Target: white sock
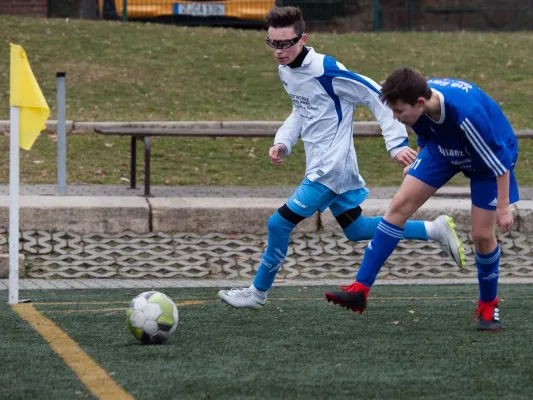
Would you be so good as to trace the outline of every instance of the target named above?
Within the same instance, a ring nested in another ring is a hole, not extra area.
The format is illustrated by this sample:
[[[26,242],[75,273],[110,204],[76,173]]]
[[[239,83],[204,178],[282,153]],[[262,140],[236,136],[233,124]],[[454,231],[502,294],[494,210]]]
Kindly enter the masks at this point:
[[[438,231],[435,222],[431,221],[424,221],[424,224],[426,231],[429,240],[436,240],[438,237]]]
[[[268,290],[267,291],[263,291],[258,289],[252,284],[249,289],[259,298],[262,300],[266,299],[267,298]]]

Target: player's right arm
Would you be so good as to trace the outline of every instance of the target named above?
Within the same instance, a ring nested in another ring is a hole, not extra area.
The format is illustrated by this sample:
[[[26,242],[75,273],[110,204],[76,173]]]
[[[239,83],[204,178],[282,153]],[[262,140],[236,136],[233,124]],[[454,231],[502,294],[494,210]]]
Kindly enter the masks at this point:
[[[279,165],[283,164],[282,158],[288,156],[291,152],[293,146],[297,144],[298,139],[301,135],[302,129],[303,126],[299,115],[293,107],[292,113],[284,122],[277,132],[274,141],[274,145],[269,150],[269,157],[274,165]]]
[[[423,137],[417,134],[417,142],[418,148],[417,146],[416,156],[418,156],[426,144],[426,139]],[[412,165],[412,163],[411,163],[403,168],[403,175],[402,179],[404,179]],[[416,131],[413,127],[413,131],[414,129],[416,134]]]
[[[338,72],[333,73],[334,79],[332,84],[334,93],[339,97],[355,105],[361,104],[367,107],[371,110],[379,124],[385,141],[386,148],[394,159],[401,165],[405,167],[414,161],[415,157],[414,151],[408,145],[408,135],[405,126],[394,118],[391,109],[380,100],[379,93],[382,87],[371,79],[365,76],[351,72],[344,67],[345,66],[337,62]]]

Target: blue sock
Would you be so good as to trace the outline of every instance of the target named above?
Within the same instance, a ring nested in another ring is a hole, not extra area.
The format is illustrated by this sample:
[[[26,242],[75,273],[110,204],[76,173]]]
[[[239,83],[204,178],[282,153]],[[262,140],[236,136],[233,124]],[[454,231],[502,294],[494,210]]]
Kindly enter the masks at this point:
[[[377,227],[383,218],[381,216],[377,217],[365,217],[361,215],[344,230],[346,237],[350,240],[354,241],[369,240],[373,238],[376,232]],[[428,241],[428,237],[425,226],[424,221],[407,221],[404,228],[403,239],[424,240]]]
[[[296,225],[286,220],[277,211],[268,219],[268,239],[267,248],[261,260],[259,268],[253,283],[256,289],[263,291],[269,290],[272,286],[277,273],[286,256],[290,239],[290,234]]]
[[[417,220],[411,221],[408,220],[404,227],[403,238],[409,240],[423,240],[428,241],[428,235],[426,230],[424,221]]]
[[[489,302],[495,299],[497,295],[498,276],[499,277],[498,271],[500,256],[500,248],[498,245],[495,250],[488,254],[482,255],[475,251],[476,259],[476,263],[478,271],[478,278],[480,294],[480,300],[484,302]]]
[[[365,250],[365,254],[361,265],[356,277],[356,281],[361,283],[369,287],[373,284],[381,268],[398,244],[403,234],[403,229],[392,224],[383,219],[378,225],[374,237]]]

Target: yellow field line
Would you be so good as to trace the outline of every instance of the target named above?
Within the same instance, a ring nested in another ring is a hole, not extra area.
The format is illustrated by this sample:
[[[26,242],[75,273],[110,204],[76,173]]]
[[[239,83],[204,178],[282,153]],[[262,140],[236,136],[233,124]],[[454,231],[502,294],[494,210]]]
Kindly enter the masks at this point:
[[[96,305],[109,304],[129,304],[129,302],[127,301],[108,301],[100,302],[94,301],[96,302],[32,302],[33,305],[61,305],[82,304],[87,304],[92,305],[92,304]]]
[[[427,297],[413,296],[411,297],[369,297],[369,300],[376,301],[387,301],[410,300],[469,300],[476,301],[475,296],[429,296]],[[45,306],[48,305],[90,305],[119,304],[125,304],[128,302],[117,302],[84,302],[80,303],[76,302],[37,302],[32,304]],[[127,309],[126,307],[120,308],[88,309],[49,310],[45,312],[63,312],[67,313],[86,312],[104,312],[123,311]],[[323,297],[312,297],[307,298],[301,297],[283,297],[281,298],[270,298],[269,301],[311,301],[324,300]],[[217,299],[215,300],[185,300],[175,303],[177,307],[192,305],[211,303],[220,301]],[[512,297],[516,300],[533,299],[533,296],[523,296],[521,297]],[[504,297],[500,300],[504,301]]]
[[[46,310],[46,312],[59,312],[72,313],[95,312],[105,312],[124,311],[128,308],[124,307],[122,308],[116,308],[94,309],[79,309],[57,310]],[[175,303],[178,307],[190,305],[202,304],[206,303],[215,302],[219,300],[184,300],[186,301]],[[66,303],[69,304],[88,304],[86,303]],[[40,304],[46,304],[45,302]]]
[[[78,346],[76,342],[67,335],[64,331],[34,308],[32,304],[19,304],[13,306],[13,310],[17,312],[22,319],[28,321],[41,336],[47,341],[50,346],[76,374],[80,380],[95,397],[99,399],[135,399],[117,384],[112,377]]]
[[[71,305],[75,304],[82,305],[95,305],[118,304],[128,304],[131,302],[125,301],[108,301],[106,302],[33,302],[32,305]],[[218,301],[218,299],[209,299],[207,300],[184,300],[180,302],[175,302],[176,306],[180,305],[199,304],[203,302],[211,302]]]
[[[394,300],[440,300],[444,299],[461,300],[472,300],[472,297],[387,297],[389,298],[380,297],[378,298],[371,298],[371,300],[383,300],[387,301]],[[50,310],[46,310],[46,312],[76,313],[82,313],[87,312],[91,313],[108,312],[123,311],[127,310],[126,306],[121,308],[84,309]],[[185,301],[175,303],[178,307],[201,304],[212,303],[220,300],[183,300]],[[293,301],[314,301],[323,300],[323,298],[274,298],[270,300]],[[107,303],[103,302],[99,303],[70,303],[66,302],[61,304],[71,305],[74,304],[113,304],[119,302],[111,302]],[[36,304],[45,305],[53,303],[33,303]]]
[[[47,313],[53,312],[70,313],[76,313],[97,312],[107,312],[124,311],[128,309],[126,308],[105,308],[103,309],[77,309],[59,310],[61,309],[55,310],[46,310]]]
[[[177,307],[180,306],[192,305],[210,303],[220,301],[219,299],[213,300],[215,299],[211,299],[209,300],[184,300],[180,302],[177,302],[175,303]]]

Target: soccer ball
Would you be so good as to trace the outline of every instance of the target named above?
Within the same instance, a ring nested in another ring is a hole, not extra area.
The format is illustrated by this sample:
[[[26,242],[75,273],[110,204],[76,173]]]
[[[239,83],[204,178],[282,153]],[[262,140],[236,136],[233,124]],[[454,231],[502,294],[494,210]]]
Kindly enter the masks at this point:
[[[146,344],[159,344],[169,339],[176,330],[179,318],[177,307],[169,297],[162,293],[156,291],[142,292],[131,301],[126,312],[127,320],[127,326],[136,339]]]

